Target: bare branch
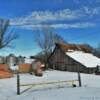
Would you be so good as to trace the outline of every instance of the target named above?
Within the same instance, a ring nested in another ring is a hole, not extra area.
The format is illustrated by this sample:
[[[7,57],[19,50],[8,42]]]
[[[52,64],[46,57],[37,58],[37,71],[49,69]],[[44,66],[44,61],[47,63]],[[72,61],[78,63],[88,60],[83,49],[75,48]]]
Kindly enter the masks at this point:
[[[11,42],[19,37],[18,36],[18,35],[13,33],[9,33],[7,36],[6,32],[7,34],[7,29],[9,26],[9,20],[0,19],[0,49],[7,47],[11,47]]]
[[[46,27],[43,27],[42,31],[36,34],[35,39],[35,40],[37,44],[42,50],[42,51],[45,56],[45,63],[47,61],[48,55],[49,54],[51,53],[53,48],[55,45],[55,43],[58,43],[56,42],[61,43],[65,43],[64,39],[59,35],[53,32],[53,29],[47,25]]]

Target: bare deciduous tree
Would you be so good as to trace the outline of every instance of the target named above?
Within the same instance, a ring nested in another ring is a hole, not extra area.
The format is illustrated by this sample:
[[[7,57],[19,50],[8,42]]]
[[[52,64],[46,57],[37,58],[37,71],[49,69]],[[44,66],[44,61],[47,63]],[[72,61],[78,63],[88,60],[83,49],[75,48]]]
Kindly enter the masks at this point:
[[[53,40],[54,38],[54,43],[66,44],[69,43],[65,40],[64,39],[64,38],[59,35],[55,33],[54,36]]]
[[[67,43],[61,36],[55,33],[53,33],[52,28],[51,28],[48,26],[44,27],[43,27],[42,31],[39,33],[37,33],[35,37],[36,37],[35,40],[37,44],[42,50],[41,54],[44,56],[44,59],[43,59],[46,65],[48,57],[50,53],[51,53],[53,48],[55,45],[55,43]]]
[[[7,30],[9,26],[9,20],[1,19],[0,20],[0,49],[7,47],[11,47],[11,42],[19,37],[18,36],[18,35],[13,33],[9,33],[8,35]]]

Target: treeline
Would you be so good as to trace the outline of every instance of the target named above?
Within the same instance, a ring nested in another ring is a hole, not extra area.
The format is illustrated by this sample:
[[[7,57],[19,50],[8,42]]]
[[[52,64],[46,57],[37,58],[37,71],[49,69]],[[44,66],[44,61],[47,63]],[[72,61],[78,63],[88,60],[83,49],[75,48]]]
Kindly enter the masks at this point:
[[[90,49],[91,49],[92,53],[96,56],[100,58],[100,43],[96,46],[98,47],[94,47],[88,44],[83,44]]]

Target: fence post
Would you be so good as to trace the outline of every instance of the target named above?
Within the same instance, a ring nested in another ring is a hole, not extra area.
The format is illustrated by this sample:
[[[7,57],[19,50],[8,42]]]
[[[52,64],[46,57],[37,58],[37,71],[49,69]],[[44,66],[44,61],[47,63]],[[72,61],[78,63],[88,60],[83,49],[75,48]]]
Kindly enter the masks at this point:
[[[17,95],[20,95],[20,76],[18,71],[17,74]]]
[[[79,87],[81,87],[82,86],[81,81],[80,71],[79,73],[78,71],[78,75]]]

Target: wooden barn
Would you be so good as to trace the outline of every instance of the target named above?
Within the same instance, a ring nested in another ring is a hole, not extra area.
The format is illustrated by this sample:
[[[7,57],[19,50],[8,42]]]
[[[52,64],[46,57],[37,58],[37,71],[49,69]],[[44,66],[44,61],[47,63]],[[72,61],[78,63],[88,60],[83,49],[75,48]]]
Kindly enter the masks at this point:
[[[50,55],[48,59],[49,67],[50,68],[58,70],[67,71],[75,72],[88,73],[94,73],[96,71],[96,67],[99,65],[100,67],[100,59],[95,56],[91,53],[91,50],[84,45],[68,44],[64,45],[66,44],[56,44],[55,48],[51,55]]]

